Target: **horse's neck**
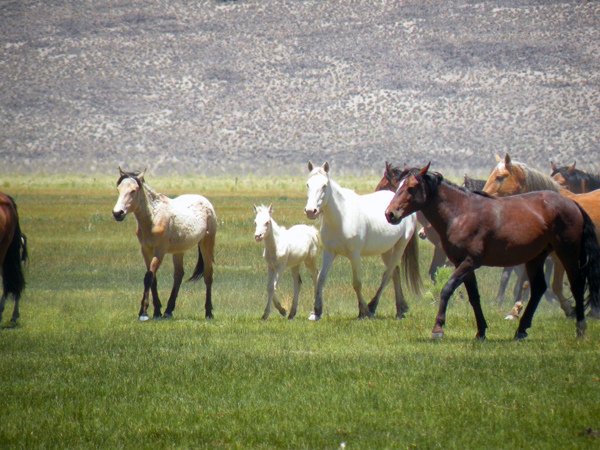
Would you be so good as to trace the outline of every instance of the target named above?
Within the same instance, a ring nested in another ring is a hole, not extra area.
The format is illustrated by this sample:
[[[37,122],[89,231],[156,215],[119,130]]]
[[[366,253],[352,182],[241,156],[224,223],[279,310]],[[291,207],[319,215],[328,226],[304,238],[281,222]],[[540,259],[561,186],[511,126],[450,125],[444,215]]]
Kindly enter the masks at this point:
[[[585,181],[585,188],[586,192],[590,192],[597,189],[600,189],[600,176],[590,175],[589,175]]]
[[[331,229],[335,230],[340,228],[343,220],[350,220],[346,213],[347,211],[348,193],[353,191],[342,188],[332,180],[329,181],[330,197],[322,209],[323,211],[323,222],[321,226],[326,226]]]
[[[457,215],[457,209],[462,209],[461,205],[468,201],[468,196],[473,194],[469,194],[446,184],[442,182],[439,186],[436,194],[424,206],[421,210],[426,218],[440,235],[444,237],[447,226]]]
[[[277,253],[278,245],[281,245],[281,234],[285,231],[285,227],[279,225],[271,218],[271,229],[269,233],[268,232],[264,239],[265,249],[265,255],[274,255]]]
[[[154,223],[154,219],[160,208],[165,202],[165,197],[159,194],[149,187],[144,184],[142,185],[143,191],[143,195],[141,195],[138,203],[137,208],[134,212],[139,225],[143,230],[151,231]]]

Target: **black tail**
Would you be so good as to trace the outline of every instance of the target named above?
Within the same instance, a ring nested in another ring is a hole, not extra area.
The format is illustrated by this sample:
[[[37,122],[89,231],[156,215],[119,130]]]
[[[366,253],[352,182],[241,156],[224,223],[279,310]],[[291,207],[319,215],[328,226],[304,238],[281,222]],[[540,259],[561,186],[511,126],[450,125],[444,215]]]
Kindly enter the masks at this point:
[[[600,245],[598,241],[594,225],[588,214],[580,207],[584,220],[581,245],[580,258],[580,267],[584,274],[588,289],[588,296],[586,300],[586,307],[589,306],[596,311],[600,310]]]
[[[22,263],[26,261],[28,257],[26,239],[21,231],[19,223],[16,203],[10,196],[9,198],[14,206],[16,217],[17,226],[12,240],[2,265],[3,285],[3,289],[4,295],[13,294],[15,301],[19,299],[22,292],[25,287],[25,282]]]
[[[204,262],[201,250],[200,251],[200,246],[198,246],[198,260],[196,266],[192,275],[187,281],[195,281],[202,277],[204,272]]]

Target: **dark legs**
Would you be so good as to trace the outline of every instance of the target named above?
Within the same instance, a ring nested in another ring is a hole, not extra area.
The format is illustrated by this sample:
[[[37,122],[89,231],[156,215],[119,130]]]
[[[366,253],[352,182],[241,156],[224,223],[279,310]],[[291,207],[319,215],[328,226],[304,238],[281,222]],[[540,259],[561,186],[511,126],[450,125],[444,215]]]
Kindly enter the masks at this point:
[[[480,300],[475,276],[474,272],[475,268],[472,261],[468,259],[460,264],[456,269],[442,289],[440,296],[440,302],[439,309],[431,335],[431,337],[435,339],[443,337],[443,327],[445,323],[445,315],[449,299],[456,289],[464,282],[468,295],[470,303],[473,307],[476,319],[478,331],[476,339],[485,339],[485,333],[487,325],[481,309]]]
[[[523,339],[528,336],[526,331],[531,325],[533,316],[541,298],[545,292],[547,287],[543,266],[547,253],[544,252],[526,264],[526,271],[529,277],[531,289],[530,299],[519,323],[519,325],[514,337],[515,340]]]
[[[174,273],[173,277],[174,281],[172,289],[163,318],[172,318],[172,313],[175,308],[176,299],[181,285],[184,274],[183,263],[183,258],[184,256],[182,252],[181,254],[173,254]],[[155,314],[154,316],[156,319],[157,315],[156,304],[155,306]],[[160,317],[160,306],[158,312],[158,317]]]

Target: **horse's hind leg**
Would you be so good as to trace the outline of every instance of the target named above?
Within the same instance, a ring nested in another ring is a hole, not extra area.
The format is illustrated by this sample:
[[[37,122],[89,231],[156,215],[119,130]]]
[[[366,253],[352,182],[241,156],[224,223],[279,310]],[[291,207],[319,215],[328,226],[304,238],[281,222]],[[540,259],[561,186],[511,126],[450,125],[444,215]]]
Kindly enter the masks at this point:
[[[173,254],[173,263],[174,267],[173,282],[174,280],[172,289],[163,318],[172,318],[172,314],[174,310],[176,305],[176,301],[180,288],[184,274],[183,259],[184,261],[184,253],[178,254]],[[156,304],[155,306],[155,313],[154,317],[156,318],[158,313],[158,317],[160,317],[160,305],[158,311],[156,310]]]
[[[216,219],[208,222],[208,229],[207,233],[199,244],[199,250],[201,252],[204,262],[204,272],[203,276],[206,289],[205,308],[205,317],[211,319],[213,318],[212,292],[213,276],[214,248],[216,236]]]
[[[446,264],[447,256],[439,242],[434,248],[434,252],[430,266],[429,273],[431,279],[435,284],[437,270],[438,268],[444,266],[445,262]]]
[[[547,287],[544,274],[543,266],[547,253],[545,252],[527,263],[526,264],[526,271],[529,277],[530,283],[530,298],[526,308],[521,319],[517,330],[514,337],[514,340],[519,340],[527,337],[527,334],[526,330],[531,326],[533,316],[541,298],[546,290]]]
[[[514,269],[514,267],[505,267],[502,272],[501,277],[500,283],[496,297],[496,302],[499,307],[503,303],[506,289],[510,278],[510,276]]]
[[[564,296],[563,291],[563,282],[565,271],[563,264],[558,258],[557,254],[553,252],[552,257],[554,260],[554,267],[552,285],[551,284],[552,290],[557,297],[561,308],[564,312],[567,317],[575,317],[575,310],[572,305],[570,301]]]
[[[398,286],[400,286],[400,276],[398,265],[399,264],[406,245],[402,245],[382,255],[382,259],[386,267],[379,287],[375,295],[368,305],[369,312],[374,315],[384,288],[386,287],[391,277],[393,280],[397,272],[398,279],[393,281],[396,289],[396,299],[397,313],[396,317],[403,316],[403,313],[407,311],[408,307],[403,297],[403,294],[400,287],[400,301],[398,298]]]

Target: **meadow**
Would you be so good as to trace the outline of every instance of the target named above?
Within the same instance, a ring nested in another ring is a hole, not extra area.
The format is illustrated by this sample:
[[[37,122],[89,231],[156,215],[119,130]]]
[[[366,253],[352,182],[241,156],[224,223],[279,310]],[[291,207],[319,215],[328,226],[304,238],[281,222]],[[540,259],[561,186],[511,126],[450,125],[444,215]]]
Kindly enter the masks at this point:
[[[306,320],[312,307],[312,286],[306,269],[300,270],[304,281],[297,318],[289,322],[273,311],[267,322],[260,321],[266,300],[266,270],[261,245],[253,240],[253,204],[275,204],[274,218],[283,225],[308,222],[304,216],[305,178],[147,177],[148,184],[171,197],[186,192],[201,193],[210,199],[219,215],[213,293],[215,320],[205,320],[203,281],[183,284],[172,320],[137,321],[144,271],[133,216],[118,224],[110,214],[117,197],[114,177],[66,175],[1,175],[0,189],[17,199],[22,228],[29,240],[28,284],[21,305],[21,318],[15,327],[8,323],[13,302],[7,302],[0,330],[0,448],[112,448],[197,448],[410,449],[597,448],[600,444],[600,323],[590,320],[585,338],[576,338],[574,320],[566,319],[557,305],[542,300],[526,341],[512,342],[517,323],[502,320],[511,305],[510,294],[502,307],[493,304],[501,269],[480,269],[477,274],[488,325],[487,341],[478,343],[472,310],[461,287],[450,301],[446,333],[441,342],[429,339],[441,285],[428,282],[422,298],[408,297],[410,309],[406,319],[394,320],[393,286],[385,290],[375,319],[357,320],[357,307],[348,260],[336,259],[325,286],[323,319],[316,323]],[[378,286],[384,266],[378,258],[363,259],[363,290],[369,299]],[[169,257],[158,272],[158,285],[163,300],[168,299],[173,271]],[[361,193],[372,191],[378,179],[345,177],[336,181]],[[291,304],[292,286],[289,273],[285,275],[277,293],[287,307]],[[421,241],[421,270],[425,279],[431,256],[431,244]],[[191,275],[197,255],[192,251],[185,257],[186,273]],[[446,269],[439,274],[442,280],[451,273]]]

